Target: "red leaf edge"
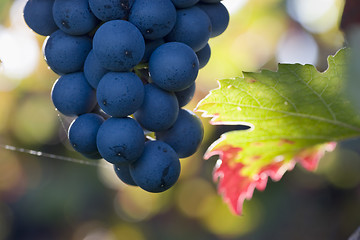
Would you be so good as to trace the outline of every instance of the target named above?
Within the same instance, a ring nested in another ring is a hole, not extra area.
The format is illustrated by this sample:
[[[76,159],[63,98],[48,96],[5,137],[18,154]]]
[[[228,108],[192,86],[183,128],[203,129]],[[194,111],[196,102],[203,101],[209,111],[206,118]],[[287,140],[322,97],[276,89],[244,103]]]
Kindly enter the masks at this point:
[[[221,146],[213,151],[208,151],[203,158],[207,159],[215,155],[219,155],[219,159],[217,162],[213,172],[213,178],[214,182],[218,182],[218,192],[229,206],[232,212],[237,215],[241,215],[243,210],[243,206],[245,199],[249,200],[252,198],[255,188],[261,191],[265,190],[269,176],[274,181],[279,181],[286,172],[292,170],[298,161],[307,170],[312,171],[316,169],[320,160],[327,150],[329,152],[334,150],[336,146],[335,142],[325,143],[314,147],[305,149],[296,154],[292,160],[285,162],[281,159],[276,159],[270,164],[264,167],[256,174],[250,177],[242,175],[241,171],[245,166],[243,163],[235,161],[239,152],[243,151],[243,149],[239,147],[234,147],[230,145]]]

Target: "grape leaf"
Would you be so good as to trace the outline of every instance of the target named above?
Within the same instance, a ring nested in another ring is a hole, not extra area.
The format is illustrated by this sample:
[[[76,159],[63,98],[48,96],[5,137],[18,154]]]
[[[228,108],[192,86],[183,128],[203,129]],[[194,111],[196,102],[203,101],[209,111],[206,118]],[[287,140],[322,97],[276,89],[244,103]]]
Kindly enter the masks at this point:
[[[241,214],[244,200],[252,197],[254,189],[264,190],[269,176],[274,182],[279,180],[287,170],[291,170],[298,161],[306,170],[315,170],[320,159],[326,151],[331,151],[336,147],[336,142],[345,139],[360,136],[360,117],[346,97],[343,91],[343,82],[346,78],[346,61],[350,50],[342,49],[335,55],[328,58],[329,68],[324,72],[318,72],[313,65],[287,64],[279,64],[277,72],[266,70],[257,73],[246,73],[241,77],[219,81],[220,87],[214,90],[198,104],[196,111],[203,112],[204,117],[212,117],[211,124],[250,125],[250,130],[232,131],[224,134],[210,146],[205,155],[206,159],[214,155],[220,156],[213,173],[214,181],[219,181],[218,190],[235,214]]]

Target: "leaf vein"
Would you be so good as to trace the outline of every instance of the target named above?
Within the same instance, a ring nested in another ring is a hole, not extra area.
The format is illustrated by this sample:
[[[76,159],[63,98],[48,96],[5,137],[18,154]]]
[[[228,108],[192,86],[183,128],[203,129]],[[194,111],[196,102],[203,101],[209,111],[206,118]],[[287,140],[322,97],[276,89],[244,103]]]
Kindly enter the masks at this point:
[[[234,105],[243,108],[251,108],[274,112],[279,113],[280,113],[295,117],[304,118],[315,120],[327,123],[346,128],[351,129],[355,131],[360,132],[360,128],[357,127],[352,125],[335,120],[325,118],[317,116],[295,112],[292,112],[279,110],[258,106],[247,105],[243,104],[233,103],[228,102],[224,103],[220,103],[223,104]],[[209,104],[219,104],[219,102],[208,102],[204,104],[203,105],[203,106]]]
[[[337,121],[336,116],[331,108],[326,102],[322,96],[312,88],[309,84],[312,80],[313,78],[311,70],[310,72],[311,76],[309,82],[307,82],[294,71],[295,70],[289,69],[290,72],[297,77],[300,81],[306,85],[308,89],[312,91],[320,100],[329,112],[331,115],[334,121]]]

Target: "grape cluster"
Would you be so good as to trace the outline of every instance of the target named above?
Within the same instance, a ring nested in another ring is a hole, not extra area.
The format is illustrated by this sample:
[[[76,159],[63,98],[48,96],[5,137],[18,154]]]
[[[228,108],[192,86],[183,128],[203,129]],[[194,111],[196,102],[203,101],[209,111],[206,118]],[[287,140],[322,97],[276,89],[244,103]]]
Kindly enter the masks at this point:
[[[199,69],[205,66],[209,60],[211,52],[208,42],[209,38],[216,37],[226,30],[229,20],[229,15],[221,0],[28,0],[24,10],[24,19],[28,26],[40,35],[48,36],[44,43],[43,50],[45,59],[49,67],[60,76],[53,85],[51,95],[54,105],[58,111],[67,116],[77,116],[70,126],[68,133],[69,141],[76,151],[91,159],[103,158],[114,165],[115,172],[122,181],[130,185],[138,186],[149,192],[162,192],[174,185],[180,174],[180,158],[188,157],[195,153],[203,138],[203,127],[198,117],[190,111],[182,109],[193,97],[195,90],[195,82]],[[149,135],[157,138],[149,140]]]

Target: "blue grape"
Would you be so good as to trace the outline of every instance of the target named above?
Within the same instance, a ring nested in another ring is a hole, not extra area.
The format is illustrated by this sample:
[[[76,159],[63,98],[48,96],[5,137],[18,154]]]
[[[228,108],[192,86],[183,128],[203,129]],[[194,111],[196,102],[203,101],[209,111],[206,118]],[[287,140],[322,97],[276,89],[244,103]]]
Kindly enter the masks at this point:
[[[175,8],[188,8],[193,6],[198,2],[200,1],[198,0],[172,0],[173,4],[177,7]]]
[[[91,50],[86,59],[84,65],[84,73],[86,78],[91,86],[95,89],[96,89],[102,77],[108,72],[110,72],[108,70],[102,67],[102,66],[96,57],[93,51],[94,50]]]
[[[109,162],[114,164],[129,163],[134,161],[138,159],[141,155],[143,151],[145,139],[143,130],[139,124],[132,118],[127,117],[125,118],[110,118],[105,121],[100,127],[97,136],[97,146],[100,153],[103,158]]]
[[[194,51],[198,51],[204,47],[207,43],[210,37],[212,29],[211,22],[207,14],[199,8],[195,6],[189,8],[183,9],[179,9],[177,12],[177,20],[175,25],[173,29],[165,38],[166,41],[171,42],[182,42],[186,44],[191,47]]]
[[[107,21],[119,19],[127,19],[130,10],[132,5],[135,0],[89,0],[90,9],[91,9],[94,15],[98,18],[103,21]]]
[[[104,121],[102,117],[96,114],[92,113],[87,113],[82,115],[81,115],[74,120],[71,124],[68,131],[68,137],[71,144],[74,149],[78,152],[89,156],[98,154],[97,144],[96,143],[97,133],[99,128]]]
[[[130,165],[130,173],[133,179],[138,186],[143,189],[147,191],[156,193],[165,191],[174,185],[179,177],[181,169],[180,162],[178,157],[175,151],[167,144],[163,142],[159,141],[150,141],[145,144],[145,148],[143,153],[141,157],[135,162]]]
[[[121,72],[128,71],[139,63],[143,57],[145,50],[145,42],[141,33],[132,23],[122,20],[113,20],[103,24],[96,32],[93,39],[93,49],[96,56],[103,67],[112,71],[119,71]]]
[[[147,63],[149,60],[154,50],[164,44],[165,42],[163,38],[159,38],[161,39],[151,40],[146,40],[145,43],[145,52],[143,57],[141,61],[143,63]]]
[[[200,3],[195,6],[197,6],[201,9],[209,16],[212,26],[212,31],[210,37],[213,38],[220,35],[221,34],[225,31],[229,23],[229,17],[230,19],[229,13],[226,8],[223,4],[219,2],[220,3],[208,4],[204,3]]]
[[[203,138],[204,130],[201,122],[199,118],[194,114],[188,110],[180,109],[177,120],[173,126],[169,129],[165,131],[156,133],[156,138],[169,144],[177,153],[180,158],[188,157],[195,153],[199,146]]]
[[[178,102],[176,97],[174,93],[168,92],[163,90],[159,88],[153,84],[147,84],[144,88],[145,92],[144,99],[143,103],[139,110],[134,113],[135,119],[139,122],[141,126],[150,131],[162,131],[167,129],[171,127],[176,121],[179,109]]]
[[[198,74],[199,68],[199,63],[196,55],[194,51],[188,46],[182,43],[176,42],[169,42],[157,48],[152,54],[149,61],[149,69],[153,82],[161,88],[168,91],[179,91],[183,90],[191,85],[195,80]]]
[[[175,24],[176,20],[176,10],[174,6],[170,0],[159,0],[155,1],[143,0],[136,0],[132,7],[129,17],[129,21],[135,25],[141,32],[145,39],[149,39],[152,40],[164,37],[171,31]]]
[[[63,75],[69,73],[78,72],[82,70],[85,61],[87,56],[91,50],[92,46],[92,43],[90,38],[86,36],[75,36],[69,35],[60,30],[57,30],[47,38],[47,39],[44,43],[44,56],[47,63],[52,70],[60,75]]]
[[[94,90],[88,83],[83,73],[81,72],[62,75],[54,84],[52,90],[51,95],[54,106],[63,114],[69,116],[80,115],[85,113],[89,113],[96,105],[96,95]]]
[[[35,32],[41,35],[46,36],[51,34],[58,29],[58,28],[54,21],[52,11],[54,0],[28,0],[24,8],[24,19],[27,25]]]
[[[211,49],[208,43],[206,46],[197,52],[196,53],[197,56],[199,61],[199,69],[200,69],[206,66],[210,59],[211,55]]]
[[[114,167],[115,172],[119,179],[123,182],[129,185],[136,186],[138,186],[137,185],[133,179],[130,173],[130,168],[129,170],[130,164],[126,163],[122,163],[120,164],[115,164]]]
[[[98,24],[98,20],[95,16],[91,11],[89,5],[88,0],[55,0],[53,8],[53,15],[55,22],[60,29],[69,34],[74,35],[83,35],[93,30]]]
[[[99,84],[97,90],[97,97],[98,103],[104,112],[114,117],[125,117],[132,114],[139,109],[143,102],[144,96],[144,87],[139,77],[133,73],[129,72],[110,72],[104,75]]]
[[[175,92],[175,94],[177,98],[179,105],[179,107],[182,107],[186,105],[190,102],[194,95],[195,94],[196,86],[195,81],[191,86],[181,91],[177,92]]]

